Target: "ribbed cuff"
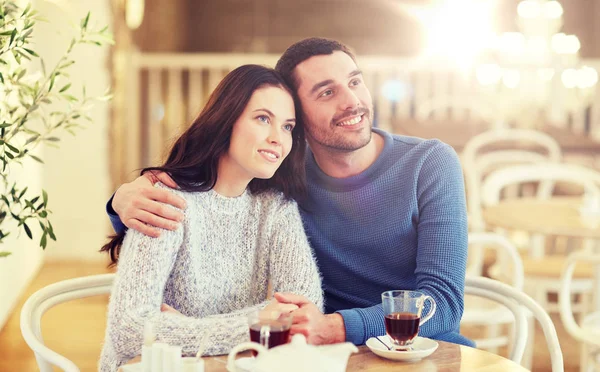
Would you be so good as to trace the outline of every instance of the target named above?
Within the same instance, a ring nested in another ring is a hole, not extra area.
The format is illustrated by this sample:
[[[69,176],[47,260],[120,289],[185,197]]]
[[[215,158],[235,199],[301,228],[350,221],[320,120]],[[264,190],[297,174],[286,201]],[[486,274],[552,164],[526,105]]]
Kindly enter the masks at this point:
[[[362,345],[365,341],[365,332],[364,323],[362,317],[357,310],[353,309],[343,310],[337,311],[343,318],[345,327],[346,335],[346,341],[351,342],[356,345]]]

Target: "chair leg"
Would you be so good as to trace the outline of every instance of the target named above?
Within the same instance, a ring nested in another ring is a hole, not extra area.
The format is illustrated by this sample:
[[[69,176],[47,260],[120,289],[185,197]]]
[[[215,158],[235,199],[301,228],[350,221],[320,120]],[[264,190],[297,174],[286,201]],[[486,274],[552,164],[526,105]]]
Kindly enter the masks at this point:
[[[528,370],[532,370],[533,352],[533,346],[534,344],[536,319],[533,317],[528,317],[528,328],[527,343],[525,348],[523,357],[521,362],[521,366],[522,366]]]
[[[494,339],[499,337],[500,335],[500,325],[498,324],[489,324],[491,325],[487,325],[486,333],[488,338],[490,339]],[[489,348],[486,350],[492,353],[497,354],[499,353],[499,349],[497,346]]]

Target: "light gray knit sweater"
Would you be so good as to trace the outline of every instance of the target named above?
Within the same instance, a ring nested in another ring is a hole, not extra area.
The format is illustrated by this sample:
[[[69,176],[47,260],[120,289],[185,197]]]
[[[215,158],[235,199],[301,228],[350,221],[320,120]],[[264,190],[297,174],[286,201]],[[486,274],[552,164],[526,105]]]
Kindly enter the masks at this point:
[[[144,324],[151,322],[158,341],[181,346],[185,355],[194,355],[205,337],[207,343],[204,355],[226,354],[234,346],[249,339],[247,315],[252,311],[266,306],[269,279],[275,291],[300,293],[322,308],[323,304],[320,277],[295,202],[285,200],[281,194],[271,192],[255,195],[247,192],[236,198],[223,197],[214,191],[189,193],[173,190],[187,201],[184,221],[176,231],[163,230],[159,238],[151,238],[131,229],[127,232],[120,254],[117,274],[110,298],[106,334],[99,365],[100,371],[116,371],[119,366],[141,353]],[[173,307],[183,315],[159,312],[163,302]]]

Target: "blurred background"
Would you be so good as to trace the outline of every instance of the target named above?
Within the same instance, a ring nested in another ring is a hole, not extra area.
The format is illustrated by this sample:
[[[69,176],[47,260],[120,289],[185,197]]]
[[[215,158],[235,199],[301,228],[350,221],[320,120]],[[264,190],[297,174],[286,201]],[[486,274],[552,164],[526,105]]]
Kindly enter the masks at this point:
[[[487,130],[502,128],[527,128],[550,134],[560,145],[564,160],[600,170],[600,99],[597,94],[600,55],[600,0],[313,0],[35,0],[31,2],[48,21],[37,26],[34,35],[37,52],[48,60],[57,59],[70,39],[69,27],[90,12],[96,25],[109,25],[115,40],[114,46],[77,51],[71,77],[99,94],[109,85],[114,95],[113,101],[96,105],[91,113],[94,122],[73,136],[64,137],[59,149],[42,149],[46,166],[24,174],[47,190],[53,212],[52,221],[58,240],[50,243],[45,251],[22,237],[9,242],[13,255],[0,261],[0,327],[8,321],[0,336],[0,346],[8,332],[17,336],[19,301],[33,290],[58,279],[106,271],[107,257],[97,252],[111,231],[104,205],[118,185],[136,178],[141,167],[159,164],[170,144],[200,111],[210,92],[227,72],[244,63],[257,63],[273,66],[282,52],[291,44],[306,37],[318,36],[336,39],[353,47],[375,103],[376,125],[392,132],[428,138],[438,138],[452,145],[459,154],[470,138]],[[101,336],[103,324],[94,327]]]

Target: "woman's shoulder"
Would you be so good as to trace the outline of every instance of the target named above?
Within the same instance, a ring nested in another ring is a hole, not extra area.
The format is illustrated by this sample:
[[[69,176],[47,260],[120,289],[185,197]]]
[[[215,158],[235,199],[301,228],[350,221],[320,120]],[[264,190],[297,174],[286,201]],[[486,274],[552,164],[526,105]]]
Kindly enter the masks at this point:
[[[270,190],[251,195],[262,207],[266,208],[270,211],[285,211],[294,210],[298,208],[295,200],[291,198],[288,198],[281,192],[273,190]]]

